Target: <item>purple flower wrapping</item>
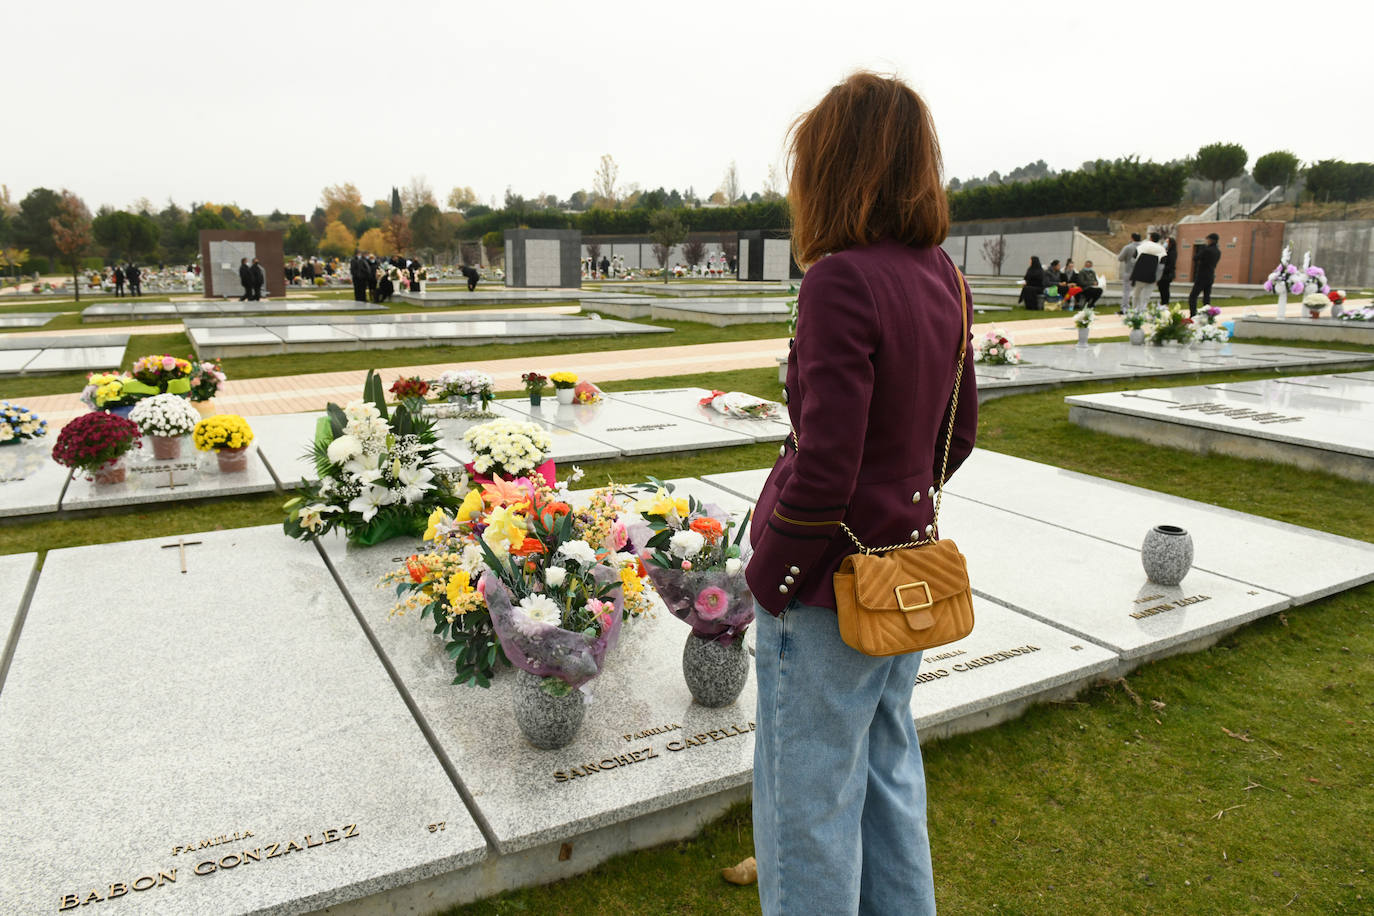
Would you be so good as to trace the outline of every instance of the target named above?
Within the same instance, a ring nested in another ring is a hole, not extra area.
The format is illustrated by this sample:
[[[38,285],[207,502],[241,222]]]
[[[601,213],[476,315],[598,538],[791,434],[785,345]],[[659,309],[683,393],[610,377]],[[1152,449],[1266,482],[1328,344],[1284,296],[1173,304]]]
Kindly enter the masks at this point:
[[[665,568],[646,562],[646,569],[658,593],[671,613],[688,624],[699,638],[717,640],[728,646],[743,636],[754,619],[754,601],[742,570],[732,577],[722,570],[692,571]]]
[[[624,596],[617,590],[609,595],[614,607],[600,637],[592,637],[555,626],[532,621],[511,604],[510,595],[504,584],[492,572],[485,572],[482,579],[486,601],[493,625],[506,656],[515,667],[541,677],[556,677],[576,689],[600,674],[606,652],[617,644],[620,632]]]

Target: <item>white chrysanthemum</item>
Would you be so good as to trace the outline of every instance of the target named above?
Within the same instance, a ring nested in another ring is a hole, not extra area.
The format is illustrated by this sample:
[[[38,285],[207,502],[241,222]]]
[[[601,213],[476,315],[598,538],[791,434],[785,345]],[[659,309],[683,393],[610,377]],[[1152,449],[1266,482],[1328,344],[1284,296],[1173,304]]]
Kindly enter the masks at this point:
[[[558,550],[558,554],[584,566],[590,566],[595,563],[596,555],[594,549],[584,540],[573,540],[563,543]]]
[[[740,572],[742,564],[740,558],[731,557],[726,560],[725,568],[727,575],[734,576]]]
[[[685,559],[696,556],[705,547],[705,538],[696,531],[688,530],[675,532],[669,542],[669,550],[672,555]]]
[[[566,580],[567,574],[567,570],[562,567],[553,566],[545,570],[545,581],[548,586],[554,588],[561,587]]]
[[[359,439],[354,436],[346,434],[333,440],[327,448],[327,455],[330,462],[336,464],[342,464],[362,454],[362,445]]]
[[[518,607],[531,622],[553,626],[560,626],[562,621],[559,607],[552,599],[545,595],[532,595],[521,600]]]
[[[14,438],[16,434],[10,424],[6,422],[0,422],[0,441],[8,441]]]

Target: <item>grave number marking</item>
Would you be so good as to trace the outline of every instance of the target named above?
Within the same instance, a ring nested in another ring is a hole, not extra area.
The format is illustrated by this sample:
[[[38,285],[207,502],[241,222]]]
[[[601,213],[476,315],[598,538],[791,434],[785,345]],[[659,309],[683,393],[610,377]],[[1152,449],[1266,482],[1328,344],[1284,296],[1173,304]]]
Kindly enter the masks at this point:
[[[435,823],[428,824],[428,831],[432,833],[444,831],[446,827],[446,822],[439,822]]]

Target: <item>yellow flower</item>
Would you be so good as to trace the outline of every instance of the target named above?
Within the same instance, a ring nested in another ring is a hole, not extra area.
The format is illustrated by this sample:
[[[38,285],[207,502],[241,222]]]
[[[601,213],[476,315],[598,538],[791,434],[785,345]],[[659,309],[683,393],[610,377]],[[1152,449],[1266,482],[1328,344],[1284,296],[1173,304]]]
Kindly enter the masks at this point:
[[[480,515],[486,509],[480,490],[473,489],[468,492],[458,510],[455,519],[458,523],[471,524],[474,514]]]
[[[445,515],[442,509],[436,508],[432,514],[428,517],[428,525],[423,537],[424,541],[430,541],[434,540],[437,534],[437,525],[445,520]]]
[[[504,506],[494,508],[488,517],[488,527],[481,537],[497,555],[509,552],[509,544],[514,543],[523,543],[524,538],[525,522],[523,517]]]
[[[626,596],[633,596],[642,592],[644,587],[643,582],[637,574],[636,569],[632,566],[626,566],[621,568],[619,574],[623,590]]]
[[[668,516],[674,514],[684,518],[690,513],[689,501],[684,498],[673,499],[664,489],[659,489],[654,497],[641,500],[636,504],[636,511],[649,515]]]
[[[449,604],[456,607],[460,605],[464,596],[474,591],[470,583],[470,574],[465,570],[460,569],[449,580],[446,591]]]

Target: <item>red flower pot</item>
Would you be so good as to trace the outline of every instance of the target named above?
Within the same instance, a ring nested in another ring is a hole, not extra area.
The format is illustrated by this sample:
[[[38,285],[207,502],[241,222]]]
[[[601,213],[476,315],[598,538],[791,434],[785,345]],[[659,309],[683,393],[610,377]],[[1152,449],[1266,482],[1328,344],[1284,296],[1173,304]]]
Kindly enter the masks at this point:
[[[155,436],[151,436],[153,456],[155,460],[171,460],[180,458],[182,441],[180,437]]]

